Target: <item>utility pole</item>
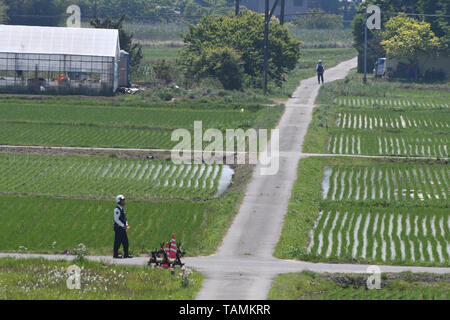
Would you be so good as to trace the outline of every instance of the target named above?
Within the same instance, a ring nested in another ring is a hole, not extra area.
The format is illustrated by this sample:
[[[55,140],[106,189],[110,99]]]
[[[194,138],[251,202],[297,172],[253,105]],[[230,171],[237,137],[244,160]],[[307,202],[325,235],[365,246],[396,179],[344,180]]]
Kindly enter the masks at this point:
[[[276,0],[271,10],[269,12],[269,0],[265,0],[265,14],[264,35],[264,62],[263,69],[264,75],[263,84],[264,94],[268,93],[267,92],[268,80],[268,51],[269,29],[269,24],[272,16],[280,0]]]
[[[240,7],[240,0],[235,0],[235,15],[238,16]]]
[[[265,0],[265,14],[264,35],[264,67],[263,65],[264,73],[264,77],[263,81],[264,81],[263,85],[264,93],[265,95],[267,93],[268,75],[268,45],[269,25],[269,0]]]
[[[367,83],[367,43],[368,41],[367,36],[368,38],[367,31],[368,27],[367,26],[368,14],[366,11],[364,21],[364,75],[363,82],[366,83]]]
[[[280,17],[280,24],[283,25],[284,25],[285,15],[285,0],[281,0]]]

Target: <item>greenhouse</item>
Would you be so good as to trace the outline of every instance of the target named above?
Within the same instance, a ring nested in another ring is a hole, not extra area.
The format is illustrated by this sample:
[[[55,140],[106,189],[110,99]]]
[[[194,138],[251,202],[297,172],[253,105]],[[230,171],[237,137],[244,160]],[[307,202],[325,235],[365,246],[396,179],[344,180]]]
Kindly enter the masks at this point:
[[[120,47],[118,30],[107,29],[46,27],[0,25],[0,92],[27,92],[105,94],[111,94],[115,92],[119,84]]]

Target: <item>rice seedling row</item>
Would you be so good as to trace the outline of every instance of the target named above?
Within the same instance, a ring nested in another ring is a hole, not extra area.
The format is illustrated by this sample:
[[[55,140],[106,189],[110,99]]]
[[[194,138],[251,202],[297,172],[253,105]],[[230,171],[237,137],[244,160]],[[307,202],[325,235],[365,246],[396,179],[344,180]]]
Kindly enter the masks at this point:
[[[141,127],[154,128],[192,128],[195,121],[202,121],[204,127],[219,128],[230,128],[251,126],[258,119],[260,112],[256,111],[246,110],[242,113],[240,109],[235,110],[231,109],[227,110],[215,109],[180,109],[175,107],[155,108],[121,106],[107,107],[109,106],[73,105],[64,105],[54,104],[50,102],[47,104],[36,104],[23,101],[16,102],[0,103],[0,111],[2,115],[2,123],[10,123],[21,122],[47,124],[65,124],[96,125],[110,127],[133,127],[137,128]]]
[[[0,125],[0,144],[29,145],[58,146],[100,147],[142,148],[153,148],[170,149],[177,144],[171,141],[171,131],[158,129],[154,130],[119,128],[108,128],[88,126],[57,125],[53,124],[35,124],[13,123],[8,123]]]
[[[366,111],[344,112],[345,111],[337,113],[336,126],[342,129],[362,129],[366,130],[403,129],[422,129],[428,131],[441,131],[450,132],[450,113],[435,112],[431,113],[415,112],[374,112]]]
[[[391,109],[399,108],[422,109],[450,109],[450,103],[449,103],[443,99],[421,99],[413,98],[409,99],[401,98],[380,98],[366,97],[350,96],[348,97],[338,97],[335,99],[335,103],[341,106],[354,107],[388,107]]]
[[[324,168],[323,189],[323,198],[330,200],[366,201],[375,200],[397,201],[401,200],[406,201],[413,201],[417,200],[421,201],[446,200],[450,198],[450,189],[449,185],[450,177],[449,167],[437,165],[433,166],[411,165],[381,165],[379,166],[353,166],[349,167],[343,166],[333,166]]]
[[[331,135],[328,147],[328,152],[334,154],[356,154],[379,155],[421,156],[440,157],[448,157],[450,149],[448,135],[392,134],[370,134],[362,132],[358,133],[340,133],[336,132]]]
[[[219,182],[222,178],[222,170],[223,166],[214,164],[182,164],[178,165],[165,161],[155,161],[111,158],[51,156],[19,155],[4,154],[0,156],[0,167],[3,174],[0,178],[0,192],[12,194],[33,194],[79,196],[100,197],[111,197],[120,192],[136,199],[159,198],[210,198],[217,195]]]
[[[310,242],[307,250],[308,254],[327,259],[341,259],[378,262],[401,263],[435,263],[448,265],[450,261],[450,217],[445,209],[423,210],[418,209],[410,210],[388,209],[373,208],[369,209],[358,209],[342,208],[321,211],[310,235]]]

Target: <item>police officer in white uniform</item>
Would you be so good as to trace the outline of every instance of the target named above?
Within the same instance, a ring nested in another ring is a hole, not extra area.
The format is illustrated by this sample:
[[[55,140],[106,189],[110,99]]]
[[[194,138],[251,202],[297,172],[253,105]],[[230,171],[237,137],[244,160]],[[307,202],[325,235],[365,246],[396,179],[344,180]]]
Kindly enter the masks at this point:
[[[129,247],[128,239],[126,231],[128,227],[128,225],[124,209],[125,201],[125,197],[122,195],[118,195],[116,198],[117,205],[114,211],[114,230],[115,234],[114,247],[114,253],[113,258],[122,258],[118,253],[121,244],[123,246],[124,254],[123,258],[128,258],[132,258],[128,251]]]

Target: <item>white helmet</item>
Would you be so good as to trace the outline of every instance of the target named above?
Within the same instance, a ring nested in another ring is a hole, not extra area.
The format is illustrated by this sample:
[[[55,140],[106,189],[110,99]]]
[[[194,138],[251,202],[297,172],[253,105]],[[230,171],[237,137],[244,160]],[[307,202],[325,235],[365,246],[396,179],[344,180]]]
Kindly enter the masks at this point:
[[[322,63],[322,60],[319,60],[318,63]]]
[[[119,195],[115,198],[117,203],[119,203],[123,200],[125,200],[125,197],[123,195]]]

